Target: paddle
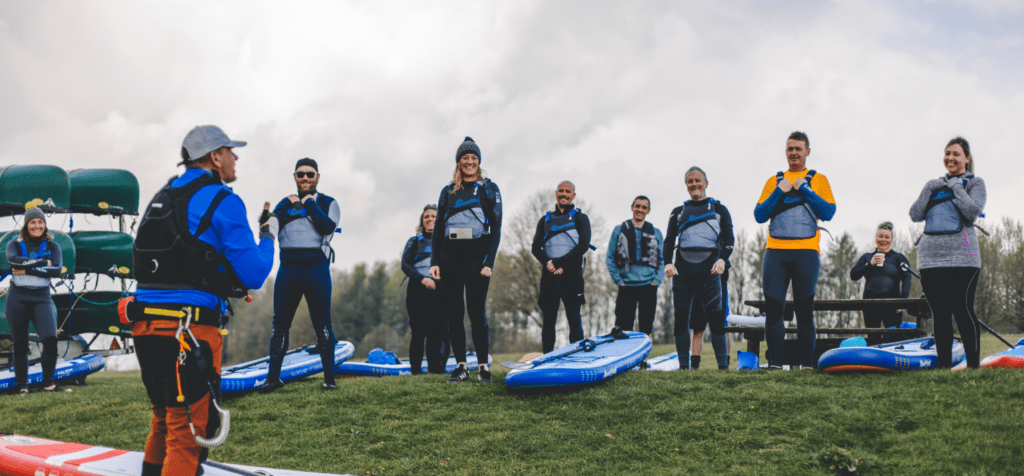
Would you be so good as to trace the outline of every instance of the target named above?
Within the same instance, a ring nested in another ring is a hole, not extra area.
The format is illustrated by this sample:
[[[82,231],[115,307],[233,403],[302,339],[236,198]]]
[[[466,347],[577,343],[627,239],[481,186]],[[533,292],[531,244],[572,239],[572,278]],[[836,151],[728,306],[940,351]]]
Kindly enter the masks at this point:
[[[257,473],[251,472],[243,469],[234,467],[226,464],[208,460],[202,463],[208,466],[226,471],[232,472],[244,476],[260,476],[263,474],[270,474],[265,472]]]
[[[992,334],[1005,344],[1009,346],[1010,349],[1014,349],[1016,347],[1008,341],[999,334],[992,328],[983,322],[976,318],[975,320],[984,328]],[[901,269],[909,272],[920,280],[921,276],[913,270],[909,268],[908,263],[901,263]]]
[[[590,352],[599,345],[611,342],[617,339],[624,339],[629,337],[618,327],[614,327],[609,335],[599,336],[595,340],[587,339],[577,342],[576,347],[548,357],[530,362],[501,362],[501,365],[509,369],[529,369],[541,364],[549,362],[583,351]]]

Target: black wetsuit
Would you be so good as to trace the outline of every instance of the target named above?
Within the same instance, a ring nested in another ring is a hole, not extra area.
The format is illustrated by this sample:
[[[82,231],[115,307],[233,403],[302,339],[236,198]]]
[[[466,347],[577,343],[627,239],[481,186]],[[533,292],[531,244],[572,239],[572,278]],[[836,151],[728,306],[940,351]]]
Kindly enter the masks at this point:
[[[438,224],[432,239],[432,249],[442,251],[431,255],[431,265],[440,267],[441,278],[444,282],[443,293],[449,328],[449,337],[453,354],[459,362],[465,362],[467,351],[464,320],[464,315],[468,313],[472,328],[472,338],[480,365],[486,364],[489,347],[489,333],[485,305],[490,278],[480,274],[483,267],[493,268],[501,233],[502,207],[500,192],[496,184],[486,179],[477,182],[463,182],[461,190],[453,191],[454,185],[445,186],[440,193],[437,212]],[[457,239],[454,224],[459,223],[458,229],[473,229],[472,238]],[[477,210],[481,211],[477,218],[471,217],[460,222],[459,216]],[[478,235],[478,229],[472,227],[478,227],[485,232]]]
[[[910,272],[902,269],[905,264],[909,270],[909,263],[906,257],[900,253],[891,250],[885,254],[884,263],[881,267],[870,264],[873,257],[877,251],[866,253],[859,259],[850,272],[851,279],[857,281],[862,277],[866,277],[866,282],[863,294],[863,299],[896,298],[908,298],[912,279]],[[863,314],[866,327],[892,327],[901,325],[903,313],[894,307],[872,308],[864,310]]]
[[[422,233],[412,237],[407,242],[402,255],[401,266],[409,281],[407,290],[406,303],[412,337],[409,350],[409,358],[413,376],[422,373],[422,361],[425,351],[428,365],[428,371],[432,373],[443,373],[450,349],[448,342],[448,324],[444,308],[443,293],[440,280],[433,280],[436,288],[428,289],[422,282],[424,278],[429,279],[429,265],[432,253],[432,233]]]
[[[581,305],[585,302],[583,272],[583,257],[589,247],[591,240],[591,228],[589,217],[571,204],[564,210],[557,208],[539,219],[532,245],[532,253],[542,266],[538,301],[543,317],[542,337],[543,353],[554,351],[556,337],[555,330],[560,300],[564,305],[569,329],[569,342],[576,342],[584,338],[580,312]],[[554,275],[545,268],[549,260],[556,269],[563,269],[562,275]],[[550,223],[560,223],[562,230],[550,230]],[[564,227],[569,227],[576,232],[570,236]],[[564,241],[563,245],[559,246],[553,241]],[[559,254],[557,257],[549,256],[550,253]],[[555,235],[558,231],[562,231],[561,236]]]
[[[50,279],[59,277],[62,266],[61,247],[55,241],[47,241],[45,249],[40,253],[42,240],[23,242],[17,239],[9,242],[5,253],[12,269],[25,270],[25,275],[12,275],[12,283],[6,296],[6,308],[5,312],[14,346],[13,360],[15,373],[15,381],[17,388],[26,388],[28,373],[28,331],[29,323],[34,323],[39,337],[43,343],[41,361],[43,373],[43,385],[47,387],[53,384],[56,363],[58,358],[57,345],[57,328],[56,317],[50,293]],[[46,260],[51,262],[48,266]]]

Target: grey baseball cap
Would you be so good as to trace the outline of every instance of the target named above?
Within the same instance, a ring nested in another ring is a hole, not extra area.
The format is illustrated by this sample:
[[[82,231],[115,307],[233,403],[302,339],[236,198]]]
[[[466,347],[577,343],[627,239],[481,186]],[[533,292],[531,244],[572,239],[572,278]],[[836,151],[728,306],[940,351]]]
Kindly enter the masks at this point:
[[[223,147],[243,147],[248,143],[244,141],[233,141],[218,127],[214,125],[204,125],[196,127],[189,132],[184,139],[181,152],[183,160],[180,164],[187,164],[203,157],[211,152]]]

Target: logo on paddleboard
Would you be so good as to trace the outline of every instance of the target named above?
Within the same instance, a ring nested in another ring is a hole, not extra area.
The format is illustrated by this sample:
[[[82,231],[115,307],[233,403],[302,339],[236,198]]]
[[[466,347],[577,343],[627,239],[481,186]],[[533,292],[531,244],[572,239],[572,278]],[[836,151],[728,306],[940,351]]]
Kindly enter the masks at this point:
[[[17,443],[24,443],[26,444],[31,443],[35,443],[34,439],[27,437],[15,435],[5,435],[0,438],[1,439],[8,442]]]

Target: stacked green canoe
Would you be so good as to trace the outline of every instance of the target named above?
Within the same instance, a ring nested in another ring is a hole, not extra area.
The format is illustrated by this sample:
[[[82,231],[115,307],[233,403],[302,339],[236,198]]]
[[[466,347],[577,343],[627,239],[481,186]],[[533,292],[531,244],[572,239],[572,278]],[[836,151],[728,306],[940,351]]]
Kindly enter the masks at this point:
[[[0,216],[19,216],[28,208],[37,207],[48,213],[84,213],[115,218],[120,224],[119,231],[75,231],[68,233],[51,229],[52,240],[61,246],[64,267],[62,277],[69,278],[83,274],[103,275],[119,279],[134,279],[132,256],[134,240],[125,230],[124,215],[138,215],[139,201],[139,183],[130,171],[115,169],[78,169],[67,172],[58,167],[46,165],[0,165]],[[52,295],[57,313],[59,330],[65,335],[91,333],[130,336],[130,328],[119,322],[116,301],[124,294],[120,291],[82,291],[73,293],[56,293]],[[0,231],[0,250],[5,249],[8,242],[18,238],[18,229],[7,232]],[[10,268],[5,254],[0,252],[0,273]],[[0,318],[0,336],[9,336],[6,319]],[[4,297],[0,296],[0,317],[5,312]],[[48,218],[49,226],[54,226],[56,221]]]

